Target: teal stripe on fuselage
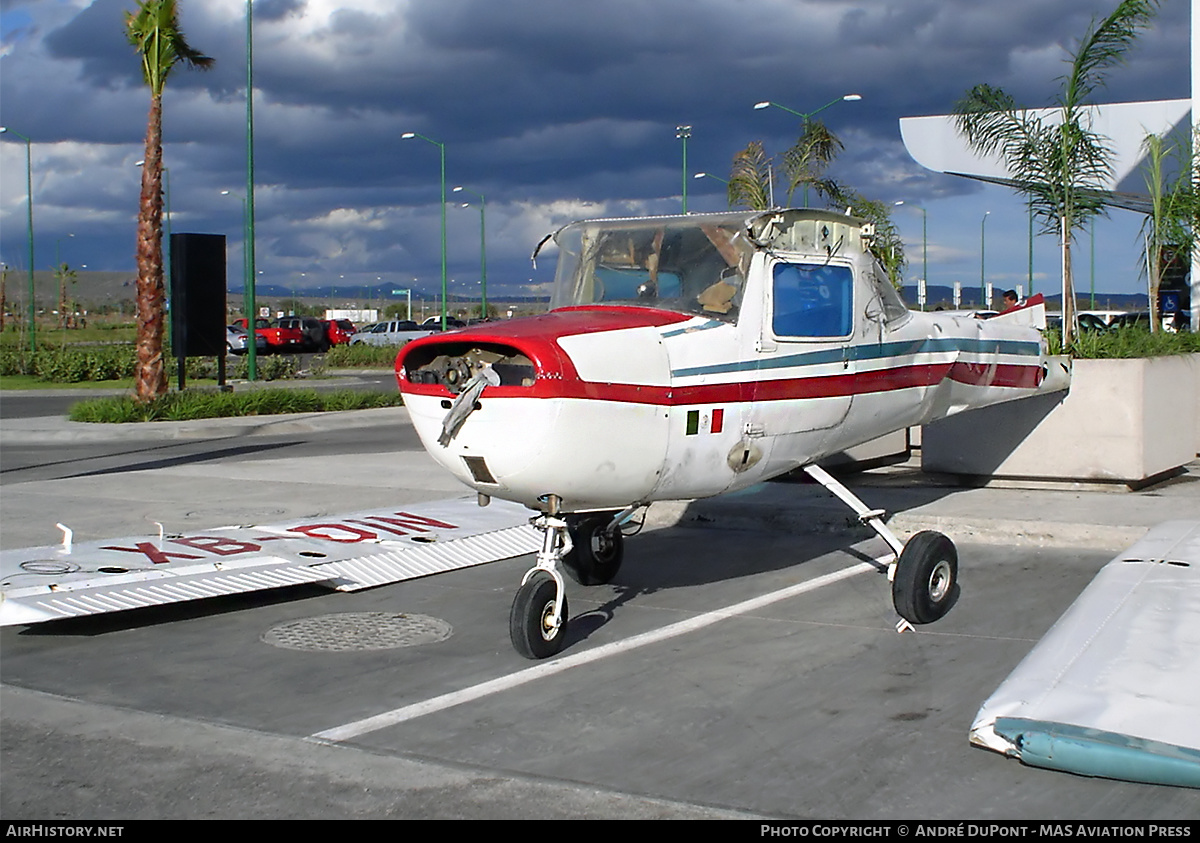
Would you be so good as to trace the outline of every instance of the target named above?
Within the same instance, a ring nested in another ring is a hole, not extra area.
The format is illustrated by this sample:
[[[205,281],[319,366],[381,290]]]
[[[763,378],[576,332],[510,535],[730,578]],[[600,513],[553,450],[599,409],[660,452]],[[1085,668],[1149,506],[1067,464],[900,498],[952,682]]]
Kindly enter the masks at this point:
[[[673,329],[662,333],[663,338],[666,339],[678,336],[725,326],[727,323],[714,320],[710,320],[698,325],[691,325],[681,328]]]
[[[846,360],[859,361],[933,353],[959,352],[1039,356],[1040,349],[1039,343],[1013,340],[983,340],[964,338],[926,338],[908,341],[842,346],[780,357],[765,357],[758,359],[676,369],[671,372],[672,377],[682,377],[766,370],[842,362]]]

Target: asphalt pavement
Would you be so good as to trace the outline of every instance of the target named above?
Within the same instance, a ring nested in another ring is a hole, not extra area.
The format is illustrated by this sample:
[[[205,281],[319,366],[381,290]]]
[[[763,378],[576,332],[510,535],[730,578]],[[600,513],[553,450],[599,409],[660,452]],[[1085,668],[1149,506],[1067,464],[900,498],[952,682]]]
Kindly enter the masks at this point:
[[[1088,779],[1038,770],[968,746],[965,734],[975,710],[1104,564],[1158,522],[1200,517],[1200,461],[1168,480],[1138,491],[1106,485],[968,485],[922,473],[917,458],[842,477],[870,506],[886,509],[898,535],[938,528],[959,544],[965,595],[947,618],[915,634],[897,635],[883,578],[853,572],[883,547],[826,489],[802,479],[781,480],[710,500],[651,506],[643,534],[627,542],[626,564],[612,586],[569,589],[574,626],[560,660],[596,658],[554,675],[536,674],[507,644],[507,604],[529,560],[512,560],[349,595],[308,589],[159,608],[0,632],[0,814],[6,819],[120,819],[206,817],[587,818],[683,818],[1186,819],[1194,816],[1194,791]],[[79,540],[167,529],[185,531],[236,523],[262,523],[456,496],[464,491],[423,453],[398,441],[378,453],[183,461],[168,466],[0,484],[0,547],[56,543],[55,520],[70,524]],[[82,425],[49,415],[0,421],[0,448],[53,447],[87,440],[133,451],[171,442],[204,442],[228,452],[281,436],[316,439],[331,432],[410,433],[403,407],[342,413],[124,425]],[[376,653],[312,655],[265,645],[267,631],[298,620],[399,610],[453,625],[448,641]],[[318,737],[385,712],[413,711],[392,725],[336,741]],[[643,635],[671,628],[683,618],[696,622],[696,630],[634,647]],[[485,696],[424,713],[430,701],[494,686]],[[773,600],[741,616],[724,613],[764,594]]]

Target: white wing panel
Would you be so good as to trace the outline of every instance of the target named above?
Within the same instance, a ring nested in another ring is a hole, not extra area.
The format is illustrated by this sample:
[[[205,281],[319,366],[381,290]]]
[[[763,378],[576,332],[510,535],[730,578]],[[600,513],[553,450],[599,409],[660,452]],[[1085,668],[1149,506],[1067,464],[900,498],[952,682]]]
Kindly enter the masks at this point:
[[[1053,627],[982,706],[970,731],[971,742],[1019,758],[1028,764],[1095,776],[1200,787],[1200,719],[1196,715],[1196,700],[1200,698],[1200,522],[1177,521],[1160,524],[1135,545],[1106,565]]]
[[[477,506],[474,496],[337,516],[319,516],[286,524],[230,527],[183,535],[135,536],[75,543],[67,530],[62,544],[0,552],[0,625],[25,624],[312,583],[349,591],[392,583],[536,552],[541,544],[540,533],[528,523],[530,512],[517,504],[497,500],[484,509]]]

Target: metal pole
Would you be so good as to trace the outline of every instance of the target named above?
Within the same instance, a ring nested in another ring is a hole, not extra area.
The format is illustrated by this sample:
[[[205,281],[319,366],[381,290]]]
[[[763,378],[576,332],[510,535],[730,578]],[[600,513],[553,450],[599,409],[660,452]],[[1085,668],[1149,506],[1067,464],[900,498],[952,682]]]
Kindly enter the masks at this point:
[[[255,327],[257,317],[255,240],[253,111],[253,31],[252,0],[246,0],[246,151],[247,155],[246,174],[247,183],[246,204],[246,267],[247,277],[244,293],[248,331],[247,354],[247,378],[251,381],[257,380],[257,347]]]
[[[923,236],[923,279],[927,288],[929,283],[928,274],[927,239],[927,212],[925,208],[921,207],[923,222],[922,220]],[[924,310],[924,302],[921,309]]]
[[[676,137],[682,140],[682,213],[686,215],[688,212],[687,191],[688,173],[687,160],[687,142],[691,135],[692,126],[688,125],[677,125],[676,129],[677,131]]]
[[[442,298],[441,328],[444,333],[448,329],[447,310],[447,286],[446,201],[445,156],[445,145],[439,142],[440,168],[440,201],[441,223],[441,274]]]
[[[980,302],[980,310],[988,309],[988,304],[985,300],[985,251],[986,241],[985,232],[986,220],[991,211],[987,211],[983,216],[981,223],[981,265],[980,288],[981,297]]]
[[[1032,296],[1034,292],[1033,273],[1033,263],[1034,259],[1033,250],[1033,238],[1034,234],[1033,221],[1033,206],[1031,200],[1028,207],[1028,294]]]
[[[468,192],[480,198],[481,227],[480,241],[481,255],[481,306],[480,317],[485,320],[488,316],[487,309],[486,282],[487,269],[486,252],[486,198],[482,193],[460,186],[453,187],[453,192]],[[464,203],[462,207],[468,207],[469,203]]]
[[[445,144],[415,132],[407,132],[401,135],[401,139],[419,138],[438,147],[440,154],[440,189],[441,211],[440,215],[441,241],[441,327],[444,332],[448,327],[447,312],[447,260],[446,237],[446,191],[445,168]]]

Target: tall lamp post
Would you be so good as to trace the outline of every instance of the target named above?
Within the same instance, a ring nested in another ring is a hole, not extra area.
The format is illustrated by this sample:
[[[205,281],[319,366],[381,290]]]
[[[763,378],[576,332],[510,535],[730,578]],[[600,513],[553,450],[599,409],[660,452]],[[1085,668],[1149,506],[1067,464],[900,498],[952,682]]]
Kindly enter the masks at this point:
[[[0,133],[7,133],[12,134],[24,141],[26,148],[27,204],[28,264],[28,295],[29,345],[31,353],[36,351],[36,314],[34,268],[34,250],[31,151],[31,139],[26,136],[7,127],[0,127]]]
[[[441,264],[441,291],[442,295],[441,316],[441,328],[444,332],[447,328],[447,264],[446,241],[446,191],[445,168],[445,144],[415,132],[407,132],[401,135],[402,139],[418,138],[438,147],[440,154],[440,198]]]
[[[841,96],[810,112],[801,112],[771,101],[760,101],[753,106],[755,110],[761,110],[771,107],[778,108],[801,118],[806,129],[813,116],[840,102],[857,102],[863,98],[860,94],[851,93]],[[808,185],[805,183],[804,204],[808,208]]]
[[[256,284],[255,225],[255,194],[253,120],[253,23],[252,0],[246,0],[246,186],[244,222],[245,226],[245,254],[246,278],[243,297],[248,323],[248,338],[246,354],[247,366],[247,380],[254,381],[257,377],[257,344],[254,326],[257,316]]]
[[[481,307],[480,316],[483,320],[488,318],[486,289],[486,274],[487,270],[486,253],[486,199],[482,193],[460,186],[455,186],[451,192],[465,192],[477,196],[480,201],[481,224],[480,233],[481,265]],[[463,207],[469,207],[471,203],[463,203]]]
[[[688,212],[687,193],[687,186],[688,180],[687,173],[688,169],[687,164],[687,142],[691,135],[692,126],[688,125],[677,125],[676,130],[676,138],[682,140],[682,211],[685,216]]]
[[[923,261],[922,280],[926,287],[928,287],[927,234],[927,212],[925,208],[919,205],[908,203],[908,206],[920,211],[922,215],[922,249]],[[894,203],[897,207],[906,205],[905,200],[899,200]],[[921,304],[923,311],[924,307],[923,300]]]
[[[981,294],[980,301],[980,309],[983,310],[989,309],[990,303],[985,301],[985,277],[986,255],[986,221],[991,211],[984,212],[981,222],[981,265],[980,290]]]

